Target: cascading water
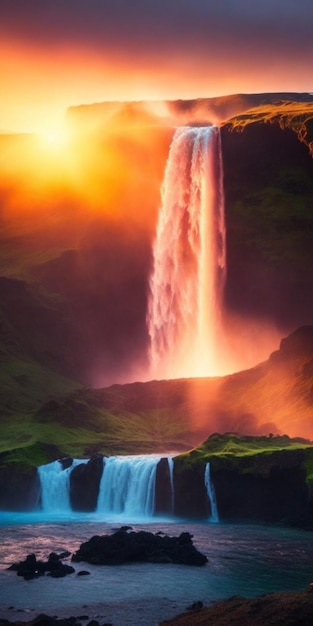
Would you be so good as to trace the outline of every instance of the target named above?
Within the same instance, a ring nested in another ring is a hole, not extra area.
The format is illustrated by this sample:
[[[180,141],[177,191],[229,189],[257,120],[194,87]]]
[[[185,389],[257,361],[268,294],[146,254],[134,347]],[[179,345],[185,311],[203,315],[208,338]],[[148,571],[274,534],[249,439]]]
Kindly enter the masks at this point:
[[[98,499],[95,514],[103,521],[148,521],[161,510],[166,515],[173,515],[175,501],[174,478],[174,461],[172,456],[154,455],[132,455],[130,456],[115,456],[103,458],[103,469],[99,487]],[[41,511],[45,514],[66,514],[73,513],[71,505],[71,472],[76,466],[88,463],[89,459],[73,459],[71,465],[65,467],[59,460],[39,467],[38,471],[41,487]],[[210,522],[219,522],[215,492],[210,473],[210,463],[206,463],[204,474],[204,482],[211,509]],[[160,494],[163,499],[165,493],[167,502],[164,509],[164,498],[160,509]],[[163,463],[159,465],[161,459],[168,463],[168,472]],[[156,500],[156,491],[158,495]]]
[[[215,523],[219,522],[219,518],[217,504],[215,491],[214,486],[211,479],[211,472],[210,463],[208,462],[205,467],[204,480],[207,492],[207,493],[211,508],[211,514],[210,518],[209,518],[211,522]]]
[[[220,132],[216,126],[200,127],[181,127],[176,130],[170,149],[162,189],[162,201],[153,253],[154,267],[150,280],[150,296],[148,306],[147,322],[150,340],[151,376],[173,377],[215,375],[219,373],[219,363],[222,302],[226,268],[223,175]]]
[[[47,513],[63,512],[67,512],[71,511],[69,488],[70,478],[70,473],[77,464],[87,462],[87,460],[83,460],[73,459],[72,465],[64,469],[62,463],[57,460],[48,464],[38,467],[38,471],[41,487],[41,502],[42,510]]]
[[[149,455],[147,456],[117,456],[104,459],[104,468],[100,485],[97,510],[97,513],[105,514],[106,517],[123,515],[129,519],[134,518],[145,518],[153,516],[154,510],[156,473],[157,465],[161,458],[161,456]]]
[[[171,495],[171,511],[173,514],[174,510],[174,494],[175,496],[174,489],[174,461],[172,457],[168,457],[168,463],[170,479]]]

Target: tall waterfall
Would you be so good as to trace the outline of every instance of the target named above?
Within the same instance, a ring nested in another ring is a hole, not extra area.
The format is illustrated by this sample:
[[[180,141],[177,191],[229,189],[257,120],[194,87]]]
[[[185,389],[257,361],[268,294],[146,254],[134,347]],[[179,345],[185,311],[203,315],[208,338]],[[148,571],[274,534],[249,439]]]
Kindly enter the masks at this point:
[[[211,509],[210,521],[216,523],[219,521],[219,517],[218,513],[216,497],[214,486],[211,479],[211,472],[210,463],[208,462],[205,467],[204,480]]]
[[[151,374],[160,377],[175,377],[213,375],[218,374],[218,359],[221,328],[221,311],[226,269],[223,176],[220,132],[216,126],[200,127],[182,127],[177,129],[171,144],[162,187],[162,200],[153,252],[154,267],[150,280],[150,295],[147,318],[151,350]]]
[[[104,459],[104,468],[100,485],[97,512],[109,515],[124,515],[128,518],[145,517],[151,517],[154,512],[156,472],[157,465],[161,458],[160,456],[150,455],[146,456],[117,456]]]

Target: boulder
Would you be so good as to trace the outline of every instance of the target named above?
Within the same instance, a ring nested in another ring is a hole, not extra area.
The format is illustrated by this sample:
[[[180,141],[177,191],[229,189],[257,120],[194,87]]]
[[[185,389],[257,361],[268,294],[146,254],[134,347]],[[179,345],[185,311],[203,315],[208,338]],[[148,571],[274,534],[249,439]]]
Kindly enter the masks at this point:
[[[37,559],[34,553],[29,554],[24,561],[11,565],[8,569],[16,571],[18,576],[22,576],[26,581],[46,574],[56,578],[63,577],[76,571],[72,566],[62,563],[60,556],[53,552],[49,556],[46,562]]]
[[[82,544],[79,549],[72,557],[72,561],[77,562],[84,561],[92,564],[103,565],[116,565],[131,562],[135,562],[176,563],[190,565],[205,565],[208,560],[206,556],[198,551],[194,546],[192,540],[192,535],[186,532],[182,533],[177,537],[170,537],[166,535],[155,534],[145,531],[134,532],[134,531],[129,532],[122,529],[120,529],[111,535],[94,536],[88,541]]]

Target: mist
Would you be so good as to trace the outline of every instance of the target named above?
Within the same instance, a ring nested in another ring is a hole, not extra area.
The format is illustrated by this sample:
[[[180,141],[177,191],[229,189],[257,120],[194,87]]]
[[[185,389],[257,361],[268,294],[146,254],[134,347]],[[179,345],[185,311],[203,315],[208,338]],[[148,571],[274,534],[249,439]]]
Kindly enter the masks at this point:
[[[150,340],[147,324],[147,314],[154,260],[153,253],[161,204],[161,189],[173,133],[173,120],[185,124],[188,118],[194,123],[216,116],[218,102],[161,103],[121,105],[113,104],[74,108],[68,112],[68,134],[63,144],[51,146],[38,136],[0,136],[2,151],[0,177],[3,275],[16,281],[15,289],[23,288],[24,317],[16,313],[14,299],[6,295],[3,305],[21,341],[40,360],[47,353],[51,362],[65,373],[95,387],[138,380],[177,378],[177,371],[152,370],[150,360]],[[299,162],[309,177],[312,166],[306,147],[292,134],[275,129],[268,129],[269,148],[265,143],[266,133],[262,129],[263,145],[259,145],[253,171],[253,148],[257,139],[249,137],[249,131],[241,134],[229,133],[222,129],[222,145],[224,176],[226,239],[226,275],[221,314],[223,333],[218,336],[216,366],[208,372],[211,376],[231,374],[263,362],[279,345],[281,337],[309,320],[313,307],[310,289],[302,290],[301,301],[294,298],[295,284],[307,280],[305,258],[307,231],[299,234],[304,261],[298,260],[296,269],[292,260],[300,241],[289,236],[272,245],[284,246],[282,260],[278,265],[275,255],[264,257],[263,230],[249,218],[250,189],[246,185],[253,184],[254,193],[277,180],[275,167],[283,157],[288,168]],[[243,108],[242,98],[220,100],[218,116]],[[189,357],[186,351],[184,377],[209,374],[199,370],[199,362]],[[268,183],[257,166],[262,152],[269,159]],[[238,206],[238,185],[240,181],[242,197],[248,196],[247,208]],[[31,320],[35,309],[39,321],[36,328]],[[50,320],[54,320],[55,333],[49,334]],[[283,234],[287,232],[284,225],[279,229]]]

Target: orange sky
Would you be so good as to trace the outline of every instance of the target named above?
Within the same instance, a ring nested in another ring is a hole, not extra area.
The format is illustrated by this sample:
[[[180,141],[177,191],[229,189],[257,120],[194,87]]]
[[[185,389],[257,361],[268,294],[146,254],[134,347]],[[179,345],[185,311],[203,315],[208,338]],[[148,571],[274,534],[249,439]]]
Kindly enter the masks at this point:
[[[195,0],[191,3],[186,0],[159,1],[155,3],[150,0],[118,0],[114,3],[96,0],[1,0],[0,43],[0,131],[45,131],[60,125],[68,106],[110,100],[195,98],[243,92],[286,91],[312,91],[313,41],[311,30],[313,19],[313,3],[309,0],[285,0],[283,14],[281,0],[263,0],[259,7],[246,0],[238,0],[235,4],[230,0],[219,0],[218,4],[204,0]]]

